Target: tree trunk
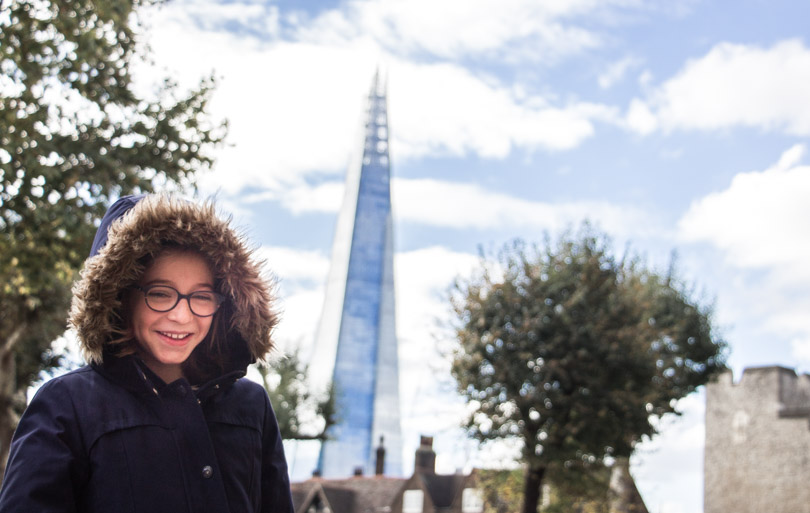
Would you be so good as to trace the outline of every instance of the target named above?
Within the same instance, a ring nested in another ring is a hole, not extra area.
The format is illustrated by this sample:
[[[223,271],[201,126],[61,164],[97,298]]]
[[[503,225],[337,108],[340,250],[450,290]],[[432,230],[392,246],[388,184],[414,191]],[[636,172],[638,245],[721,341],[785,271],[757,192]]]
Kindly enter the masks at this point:
[[[529,466],[526,471],[524,483],[523,500],[522,513],[537,513],[538,508],[542,495],[542,482],[546,468],[545,466],[533,467]]]
[[[24,331],[25,326],[21,325],[16,328],[7,339],[0,343],[0,486],[4,475],[12,437],[19,417],[16,408],[20,394],[16,387],[16,369],[14,348]]]

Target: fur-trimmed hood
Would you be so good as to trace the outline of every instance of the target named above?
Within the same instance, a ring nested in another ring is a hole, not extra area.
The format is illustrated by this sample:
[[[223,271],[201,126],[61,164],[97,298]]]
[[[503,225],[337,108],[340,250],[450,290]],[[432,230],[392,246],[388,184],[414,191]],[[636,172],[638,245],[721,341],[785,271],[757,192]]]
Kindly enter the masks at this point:
[[[254,259],[246,241],[230,227],[229,220],[218,217],[213,203],[198,204],[174,197],[162,195],[126,196],[111,206],[101,223],[90,256],[86,262],[79,281],[74,287],[69,323],[77,333],[85,358],[92,363],[100,364],[111,348],[110,344],[120,333],[123,291],[137,283],[144,271],[144,261],[159,254],[165,244],[188,247],[199,251],[211,264],[218,291],[228,297],[223,309],[229,326],[226,350],[238,354],[249,355],[252,360],[263,359],[273,347],[271,334],[277,320],[269,277],[262,275],[261,264]]]

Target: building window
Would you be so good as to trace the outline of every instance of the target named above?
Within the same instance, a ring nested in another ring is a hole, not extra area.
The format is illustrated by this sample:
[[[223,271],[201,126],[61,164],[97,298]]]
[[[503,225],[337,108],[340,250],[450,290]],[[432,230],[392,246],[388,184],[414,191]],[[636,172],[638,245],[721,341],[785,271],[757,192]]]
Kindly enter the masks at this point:
[[[422,513],[423,509],[424,495],[422,490],[406,490],[403,495],[403,506],[402,513]]]
[[[484,508],[483,499],[483,494],[481,490],[472,488],[465,488],[462,493],[462,513],[482,513]]]

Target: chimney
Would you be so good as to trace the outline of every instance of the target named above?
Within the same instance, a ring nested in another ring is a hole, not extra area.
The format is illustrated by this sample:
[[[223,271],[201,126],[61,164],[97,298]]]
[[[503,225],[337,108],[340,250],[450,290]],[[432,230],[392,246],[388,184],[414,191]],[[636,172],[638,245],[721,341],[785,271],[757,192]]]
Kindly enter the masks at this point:
[[[380,441],[379,445],[376,450],[376,454],[375,475],[380,476],[384,475],[385,456],[384,437],[380,435]]]
[[[420,438],[420,445],[415,454],[415,464],[414,473],[422,473],[435,474],[435,467],[436,453],[432,450],[433,438],[434,437],[422,436]]]
[[[354,477],[362,477],[363,475],[363,468],[362,466],[358,466],[354,468]]]

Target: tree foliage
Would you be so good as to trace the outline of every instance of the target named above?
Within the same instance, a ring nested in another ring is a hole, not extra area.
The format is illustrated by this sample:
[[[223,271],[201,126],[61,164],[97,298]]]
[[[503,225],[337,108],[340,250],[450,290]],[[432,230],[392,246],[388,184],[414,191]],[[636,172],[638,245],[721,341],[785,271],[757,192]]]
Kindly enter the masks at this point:
[[[519,469],[510,470],[476,469],[475,473],[476,479],[476,488],[482,491],[484,506],[483,513],[511,513],[518,511],[521,501],[521,473]]]
[[[535,513],[545,472],[553,465],[566,467],[597,464],[607,457],[629,456],[640,438],[656,434],[651,418],[676,411],[676,403],[724,368],[724,342],[712,334],[711,307],[700,304],[670,270],[666,275],[644,268],[637,259],[617,261],[609,252],[609,240],[586,225],[578,235],[565,234],[557,243],[529,249],[520,240],[504,248],[497,259],[484,259],[480,273],[456,283],[452,303],[456,315],[455,330],[458,343],[453,355],[452,372],[460,391],[473,408],[467,424],[470,435],[482,441],[517,437],[522,443],[522,460],[526,467],[523,513]]]
[[[627,513],[636,511],[633,504],[615,504],[620,507],[611,509],[611,500],[615,494],[611,487],[611,474],[614,469],[600,464],[568,466],[552,464],[548,469],[547,476],[543,485],[544,492],[542,512],[547,513],[615,513],[620,511]],[[519,469],[504,470],[488,469],[476,469],[475,473],[476,487],[483,493],[484,513],[512,513],[519,511],[522,503],[523,481],[523,471]]]
[[[333,386],[329,385],[323,393],[313,392],[308,382],[308,366],[302,362],[297,351],[268,364],[257,365],[275,412],[282,438],[293,440],[326,440],[326,430],[337,421],[336,395]]]
[[[546,513],[610,513],[609,501],[610,497],[609,483],[611,469],[601,465],[594,466],[571,468],[556,466],[549,468],[548,477],[544,485],[544,505],[542,511]],[[522,503],[523,481],[523,473],[521,469],[502,470],[490,469],[476,469],[475,474],[476,487],[482,492],[484,505],[483,513],[512,513],[519,511]]]
[[[0,255],[0,391],[0,471],[4,465],[11,433],[25,401],[25,391],[41,371],[57,364],[58,358],[49,352],[50,342],[64,331],[71,284],[89,250],[96,227],[110,201],[121,195],[161,187],[183,187],[191,184],[194,173],[213,163],[206,150],[224,139],[225,123],[211,123],[205,107],[214,83],[205,77],[193,91],[183,92],[168,79],[158,86],[151,97],[142,97],[133,85],[132,65],[145,51],[138,37],[137,9],[151,0],[0,0]]]

